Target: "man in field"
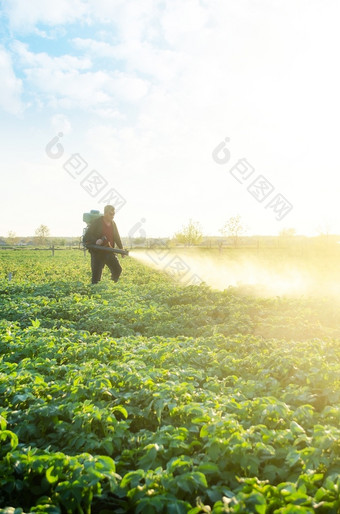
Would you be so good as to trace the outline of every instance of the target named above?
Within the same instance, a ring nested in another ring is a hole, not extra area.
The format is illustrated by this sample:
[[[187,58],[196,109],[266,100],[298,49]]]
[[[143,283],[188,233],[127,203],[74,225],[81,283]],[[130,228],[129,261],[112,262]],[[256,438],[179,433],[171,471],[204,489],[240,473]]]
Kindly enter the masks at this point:
[[[119,233],[116,224],[113,220],[115,213],[115,208],[111,205],[106,205],[104,209],[104,216],[101,216],[91,223],[84,236],[84,245],[92,244],[110,246],[113,248],[116,246],[121,249],[123,249],[123,247]],[[117,282],[122,271],[120,264],[114,252],[92,249],[90,249],[91,258],[92,284],[98,283],[101,279],[103,269],[106,264],[111,272],[111,279],[115,282]]]

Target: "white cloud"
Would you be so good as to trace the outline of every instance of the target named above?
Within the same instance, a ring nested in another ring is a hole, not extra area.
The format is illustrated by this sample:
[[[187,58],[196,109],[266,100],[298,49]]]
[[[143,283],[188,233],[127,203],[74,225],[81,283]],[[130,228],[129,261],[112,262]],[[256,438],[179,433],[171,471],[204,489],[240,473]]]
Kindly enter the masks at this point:
[[[148,92],[148,82],[132,73],[126,73],[118,70],[100,71],[88,71],[92,66],[91,59],[64,55],[60,57],[52,57],[45,53],[34,53],[29,51],[27,46],[17,41],[13,46],[20,60],[29,85],[34,89],[40,100],[44,98],[46,103],[54,107],[79,108],[86,110],[107,107],[109,116],[112,116],[112,107],[121,101],[132,103],[138,101]]]
[[[50,2],[46,2],[46,0],[30,0],[28,3],[27,0],[13,0],[10,2],[4,2],[3,5],[4,10],[8,17],[11,29],[23,33],[35,32],[35,26],[40,23],[52,26],[62,24],[67,24],[80,19],[86,14],[88,7],[86,1],[80,0],[61,0]]]
[[[28,45],[18,41],[14,41],[12,47],[16,54],[19,58],[24,70],[28,70],[32,68],[43,68],[50,69],[52,68],[56,71],[86,70],[92,67],[92,63],[90,59],[81,57],[77,57],[69,55],[64,55],[60,57],[51,57],[45,52],[34,53],[28,50]]]
[[[163,48],[159,48],[146,41],[142,41],[135,38],[129,39],[116,45],[112,45],[106,42],[87,39],[75,38],[73,42],[77,48],[85,52],[92,59],[114,59],[121,63],[129,70],[146,75],[157,81],[162,83],[166,87],[171,88],[172,83],[186,70],[190,62],[190,57],[181,51],[175,51]]]
[[[93,106],[91,110],[94,114],[96,114],[100,117],[106,119],[122,121],[126,121],[126,116],[117,109],[114,109],[109,107],[105,107],[101,108],[99,107]]]
[[[89,10],[89,16],[93,19],[110,27],[114,26],[117,31],[119,40],[126,41],[130,39],[142,40],[154,34],[154,28],[158,23],[158,18],[163,8],[163,4],[158,0],[128,0],[90,0],[88,4]]]
[[[26,77],[23,83],[42,112],[48,104],[61,113],[63,108],[70,110],[64,120],[59,113],[54,121],[56,130],[72,119],[72,137],[78,138],[80,150],[128,200],[126,212],[134,210],[131,221],[139,214],[148,218],[148,231],[165,235],[171,225],[180,226],[188,218],[205,219],[213,233],[221,224],[221,219],[238,212],[247,213],[255,231],[258,226],[279,231],[279,223],[227,172],[232,165],[243,156],[295,205],[289,223],[298,227],[298,222],[307,224],[336,203],[337,178],[334,165],[337,161],[339,75],[335,65],[340,42],[337,27],[339,4],[332,0],[296,0],[292,2],[261,0],[200,0],[164,0],[93,0],[80,2],[71,0],[55,5],[55,12],[47,13],[48,3],[35,1],[31,12],[27,16],[30,27],[38,23],[67,23],[78,20],[79,37],[73,39],[72,55],[53,57],[44,52],[34,53],[18,42],[15,48]],[[215,165],[211,156],[212,149],[226,136],[231,137],[232,161],[224,168]],[[100,115],[106,120],[98,127],[92,119],[77,128],[77,116],[73,117],[72,108]],[[35,33],[40,30],[43,39],[51,34],[49,27],[34,26]],[[84,22],[94,30],[82,38]],[[22,5],[23,13],[27,12],[26,4],[16,1],[11,6]],[[76,13],[73,6],[80,4],[82,8]]]
[[[55,133],[60,132],[64,133],[62,134],[67,134],[71,132],[72,128],[70,121],[64,114],[58,114],[53,116],[51,120],[51,124],[52,128]]]
[[[10,54],[2,47],[0,45],[0,73],[1,77],[0,86],[0,108],[9,113],[19,115],[23,110],[23,105],[21,100],[22,86],[22,82],[16,76],[13,70],[11,58]]]
[[[186,0],[186,2],[179,0],[171,0],[171,2],[167,2],[165,10],[160,20],[162,28],[162,32],[167,42],[175,47],[182,45],[185,40],[189,43],[192,38],[196,39],[197,37],[204,28],[209,20],[210,14],[214,11],[208,7],[203,8],[199,0]]]

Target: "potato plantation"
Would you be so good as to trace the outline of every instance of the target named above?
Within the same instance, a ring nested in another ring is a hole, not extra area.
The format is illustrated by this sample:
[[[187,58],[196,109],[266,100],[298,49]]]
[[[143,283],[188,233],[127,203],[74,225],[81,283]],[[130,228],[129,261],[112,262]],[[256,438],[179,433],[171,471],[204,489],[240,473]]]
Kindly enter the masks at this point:
[[[29,513],[191,513],[327,513],[340,513],[340,308],[334,296],[257,296],[249,289],[233,287],[218,292],[204,284],[186,287],[160,272],[151,269],[130,258],[122,259],[123,273],[118,284],[111,283],[106,273],[100,285],[90,286],[89,256],[75,250],[59,251],[52,257],[50,252],[22,250],[0,252],[0,513],[12,514]]]

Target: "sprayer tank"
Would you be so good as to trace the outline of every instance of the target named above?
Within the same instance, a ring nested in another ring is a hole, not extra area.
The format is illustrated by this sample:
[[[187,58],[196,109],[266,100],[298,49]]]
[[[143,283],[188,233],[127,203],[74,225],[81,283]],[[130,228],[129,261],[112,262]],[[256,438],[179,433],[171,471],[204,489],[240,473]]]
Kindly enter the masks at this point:
[[[101,212],[97,210],[92,210],[88,213],[83,213],[83,221],[88,224],[92,223],[93,221],[103,215],[103,214],[99,213]]]

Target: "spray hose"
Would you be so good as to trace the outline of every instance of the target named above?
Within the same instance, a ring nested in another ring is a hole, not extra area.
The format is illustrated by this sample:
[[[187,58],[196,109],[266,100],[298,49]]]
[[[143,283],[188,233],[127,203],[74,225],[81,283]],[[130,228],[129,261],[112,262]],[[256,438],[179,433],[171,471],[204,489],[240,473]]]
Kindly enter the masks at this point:
[[[129,255],[129,251],[127,250],[126,250],[105,246],[93,244],[90,244],[86,245],[87,250],[88,249],[100,250],[105,251],[112,252],[127,256]]]

